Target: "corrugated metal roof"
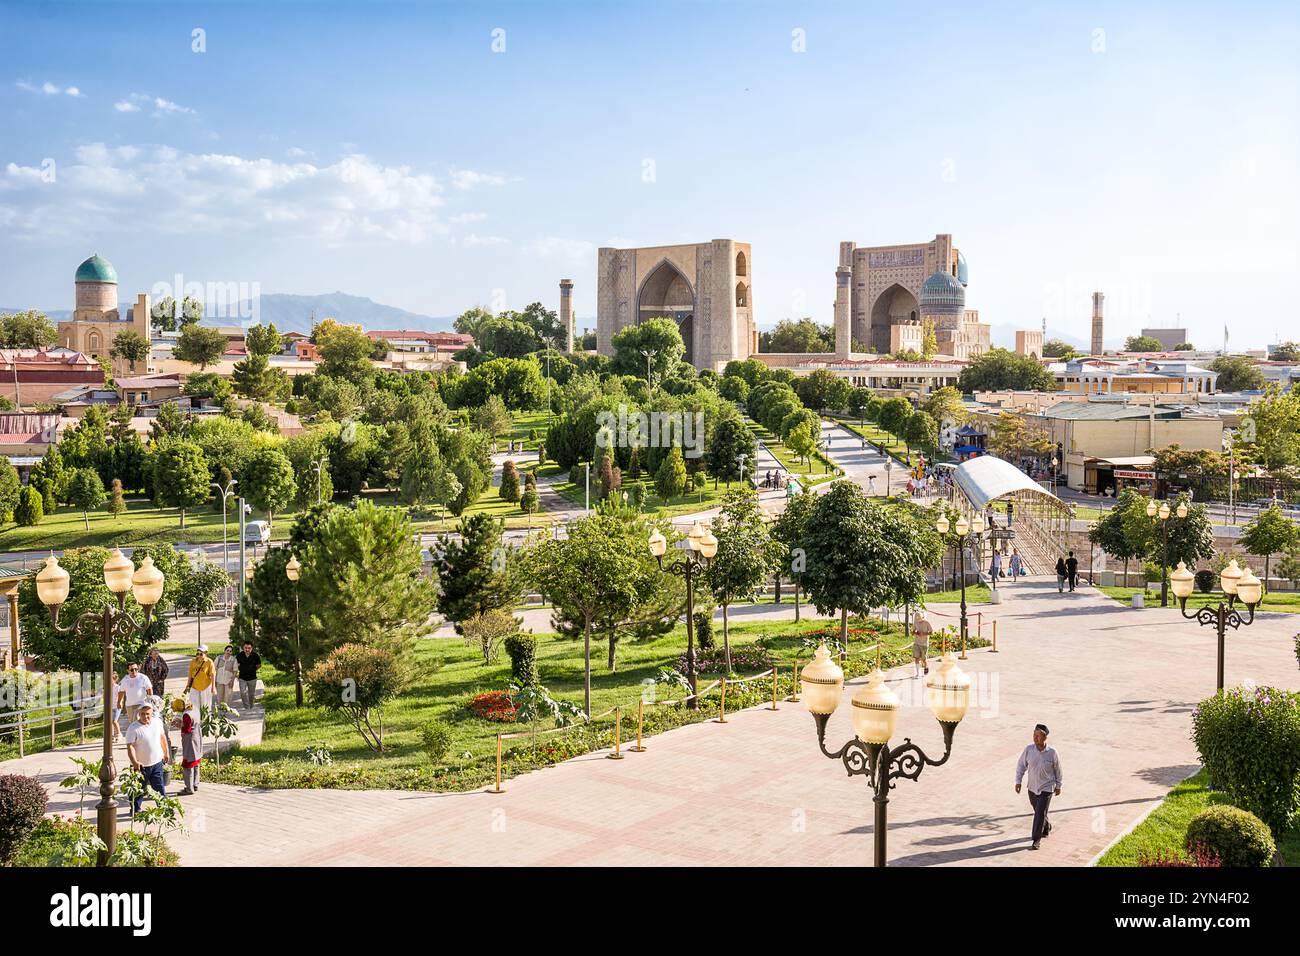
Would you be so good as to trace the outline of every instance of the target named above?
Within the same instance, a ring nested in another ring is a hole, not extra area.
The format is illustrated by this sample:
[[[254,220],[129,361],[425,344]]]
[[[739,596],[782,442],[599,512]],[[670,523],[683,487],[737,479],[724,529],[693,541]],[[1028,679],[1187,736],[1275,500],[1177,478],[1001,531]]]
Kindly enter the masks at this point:
[[[1149,405],[1128,404],[1121,402],[1070,402],[1066,401],[1052,406],[1041,412],[1044,417],[1057,420],[1080,420],[1099,421],[1149,418],[1153,411]],[[1157,419],[1181,418],[1184,410],[1181,406],[1156,405],[1153,413]]]

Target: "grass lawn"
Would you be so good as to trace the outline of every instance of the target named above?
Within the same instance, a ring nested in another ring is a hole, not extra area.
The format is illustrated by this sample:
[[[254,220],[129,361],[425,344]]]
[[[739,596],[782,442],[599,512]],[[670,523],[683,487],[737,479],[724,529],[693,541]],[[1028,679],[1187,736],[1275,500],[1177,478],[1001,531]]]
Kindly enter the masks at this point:
[[[681,514],[689,514],[720,506],[725,493],[729,490],[741,487],[741,482],[718,482],[716,486],[712,478],[708,479],[702,488],[667,500],[661,499],[655,491],[653,481],[646,476],[636,481],[626,479],[621,487],[626,491],[638,483],[645,489],[645,496],[641,509],[648,514],[669,517]],[[586,489],[580,484],[574,484],[567,480],[569,473],[553,463],[548,463],[538,471],[539,477],[551,479],[553,489],[564,499],[580,507],[586,504]],[[594,510],[598,500],[596,476],[593,471],[591,505]]]
[[[1267,612],[1300,613],[1300,592],[1270,592],[1265,594],[1263,601],[1255,610]],[[1202,593],[1194,592],[1188,599],[1188,608],[1197,608],[1217,604],[1226,598],[1221,592]],[[1098,588],[1102,593],[1126,605],[1131,604],[1131,594],[1142,592],[1140,588],[1115,586]],[[1160,586],[1158,582],[1147,589],[1145,602],[1148,607],[1159,607],[1160,595]],[[1171,589],[1169,599],[1171,607],[1178,607]]]
[[[1186,831],[1191,819],[1204,809],[1217,804],[1230,802],[1223,793],[1209,790],[1207,772],[1201,769],[1197,774],[1173,788],[1159,806],[1131,832],[1106,851],[1096,865],[1107,867],[1137,867],[1143,854],[1153,857],[1162,851],[1167,856],[1173,853],[1182,854]],[[1293,827],[1280,842],[1278,847],[1287,866],[1300,865],[1300,827]]]
[[[415,654],[422,670],[412,685],[382,712],[388,751],[381,755],[368,751],[349,722],[312,707],[293,707],[293,686],[288,677],[265,666],[267,720],[264,742],[241,750],[232,765],[224,760],[222,772],[205,763],[205,779],[272,787],[332,787],[461,790],[490,785],[495,770],[496,734],[526,731],[527,727],[478,717],[466,706],[473,694],[505,689],[511,667],[506,653],[487,665],[478,651],[451,637],[420,640]],[[646,641],[622,640],[617,647],[617,671],[606,670],[607,644],[592,643],[592,704],[595,715],[619,705],[623,710],[622,740],[635,737],[637,702],[649,688],[660,700],[681,697],[681,689],[666,684],[650,685],[661,666],[673,666],[686,644],[681,625],[670,634]],[[749,653],[737,667],[744,677],[762,672],[770,659],[779,665],[779,696],[789,694],[792,663],[811,659],[800,636],[837,627],[835,621],[815,617],[801,622],[780,621],[737,624],[731,627],[732,654]],[[506,775],[524,772],[612,743],[612,717],[541,738],[535,753],[527,736],[503,742]],[[538,633],[537,660],[541,681],[555,697],[582,704],[583,661],[581,641]],[[875,634],[884,635],[886,667],[911,660],[901,626],[872,621],[853,624],[868,629],[851,634],[848,674],[863,674],[875,660]],[[717,715],[719,690],[714,689],[697,712],[678,705],[646,706],[646,734]],[[420,746],[420,727],[434,718],[450,726],[452,743],[441,765],[434,769]],[[746,686],[728,687],[728,708],[770,701],[771,679],[766,678]],[[332,752],[333,765],[316,767],[305,756],[305,747],[323,744]],[[701,691],[721,674],[701,674]],[[714,642],[721,648],[721,627],[715,623]]]
[[[792,454],[786,445],[773,433],[747,416],[744,420],[757,440],[763,442],[769,453],[806,486],[810,486],[836,479],[844,473],[824,455],[819,452],[814,453],[808,465]]]
[[[504,438],[511,441],[522,441],[526,450],[535,452],[539,441],[544,440],[549,425],[557,416],[553,416],[543,409],[542,411],[515,411],[511,413],[512,429]],[[529,440],[529,432],[536,432],[536,439]]]
[[[860,423],[856,420],[851,418],[835,417],[834,420],[856,434],[879,446],[896,458],[909,465],[911,464],[911,456],[905,443],[871,422]]]
[[[168,543],[220,543],[222,539],[222,514],[219,506],[214,512],[210,504],[186,511],[184,530],[180,526],[179,509],[158,507],[146,499],[128,499],[126,512],[117,518],[101,509],[90,513],[89,532],[85,527],[82,513],[65,507],[45,517],[38,526],[26,527],[7,525],[0,532],[0,552],[37,550],[95,546],[127,546]],[[272,531],[273,539],[285,539],[298,512],[292,509],[275,515]],[[232,505],[228,512],[229,541],[238,545],[238,518]],[[265,520],[265,514],[254,511],[249,520]]]

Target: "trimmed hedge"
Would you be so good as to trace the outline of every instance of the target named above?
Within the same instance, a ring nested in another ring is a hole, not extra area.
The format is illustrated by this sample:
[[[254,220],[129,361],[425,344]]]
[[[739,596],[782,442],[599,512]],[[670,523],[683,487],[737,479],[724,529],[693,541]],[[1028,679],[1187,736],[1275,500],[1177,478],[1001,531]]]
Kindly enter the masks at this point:
[[[1259,868],[1269,866],[1276,852],[1276,846],[1268,826],[1254,814],[1234,806],[1218,805],[1207,809],[1198,814],[1189,823],[1185,838],[1185,846],[1189,853],[1208,852],[1218,857],[1222,866]]]
[[[533,686],[539,683],[536,655],[537,641],[532,634],[516,633],[507,637],[504,642],[505,649],[511,661],[511,678],[513,683],[519,686]]]

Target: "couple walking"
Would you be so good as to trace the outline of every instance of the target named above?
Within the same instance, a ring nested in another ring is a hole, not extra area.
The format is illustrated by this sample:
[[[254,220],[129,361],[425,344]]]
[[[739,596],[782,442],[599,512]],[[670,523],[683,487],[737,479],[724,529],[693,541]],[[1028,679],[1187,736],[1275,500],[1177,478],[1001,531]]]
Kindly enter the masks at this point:
[[[1063,593],[1067,582],[1069,591],[1073,592],[1076,588],[1078,573],[1078,561],[1073,551],[1069,551],[1068,558],[1058,558],[1055,569],[1058,580],[1058,593]]]

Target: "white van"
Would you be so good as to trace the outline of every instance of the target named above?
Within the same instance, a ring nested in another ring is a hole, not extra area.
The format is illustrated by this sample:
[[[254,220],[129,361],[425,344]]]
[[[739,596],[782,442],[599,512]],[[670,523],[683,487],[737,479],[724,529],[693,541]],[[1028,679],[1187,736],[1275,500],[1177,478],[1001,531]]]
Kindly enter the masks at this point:
[[[245,544],[264,545],[270,541],[271,529],[268,522],[259,520],[245,522],[244,539]]]

